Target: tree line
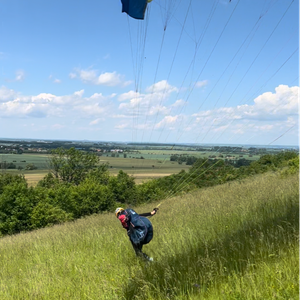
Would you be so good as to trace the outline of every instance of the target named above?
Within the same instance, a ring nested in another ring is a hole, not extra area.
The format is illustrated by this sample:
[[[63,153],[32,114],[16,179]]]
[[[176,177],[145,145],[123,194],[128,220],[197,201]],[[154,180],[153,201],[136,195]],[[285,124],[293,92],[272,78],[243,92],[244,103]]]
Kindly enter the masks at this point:
[[[59,148],[53,150],[50,160],[51,171],[34,187],[29,187],[23,175],[0,174],[0,235],[12,234],[44,227],[59,223],[73,220],[96,213],[113,211],[116,206],[134,205],[159,200],[198,188],[220,184],[271,170],[275,171],[284,167],[285,172],[299,172],[299,155],[294,152],[284,152],[274,155],[264,155],[257,161],[253,162],[248,166],[235,167],[221,160],[199,159],[195,160],[188,172],[182,171],[173,175],[151,180],[139,185],[135,184],[134,178],[121,170],[117,176],[110,176],[109,171],[109,164],[99,164],[99,157],[93,153],[81,151],[74,148]]]

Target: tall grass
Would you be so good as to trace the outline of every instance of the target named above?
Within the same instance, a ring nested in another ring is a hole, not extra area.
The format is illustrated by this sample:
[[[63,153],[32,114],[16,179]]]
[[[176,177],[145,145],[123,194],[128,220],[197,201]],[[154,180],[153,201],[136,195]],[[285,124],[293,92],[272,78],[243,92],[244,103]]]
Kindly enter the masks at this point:
[[[274,174],[266,174],[254,178],[205,189],[179,197],[164,201],[158,214],[151,219],[154,227],[154,240],[148,245],[144,246],[144,251],[156,260],[150,264],[136,259],[125,231],[112,214],[102,214],[73,222],[29,233],[1,238],[0,243],[0,299],[194,299],[298,299],[299,291],[298,278],[299,188],[299,180],[297,175],[281,178]],[[155,204],[135,208],[139,213],[151,210]]]
[[[164,213],[163,220],[159,225],[163,229],[158,231],[157,236],[158,244],[160,260],[156,265],[140,272],[138,279],[131,282],[125,290],[128,299],[132,299],[137,292],[141,291],[138,299],[161,299],[172,298],[179,295],[198,293],[204,298],[209,297],[213,290],[219,290],[224,283],[234,276],[241,278],[249,272],[251,273],[264,262],[268,264],[295,253],[298,243],[299,198],[298,177],[287,180],[280,180],[275,175],[258,177],[254,180],[223,186],[219,186],[189,195],[178,200],[175,205],[169,204],[170,209],[168,213]],[[293,272],[294,277],[288,278],[283,285],[294,281],[294,292],[287,296],[293,297],[297,295],[298,290],[297,277],[298,272]],[[239,297],[234,299],[249,299],[245,290]],[[297,269],[297,264],[292,266],[293,270]],[[274,273],[274,283],[278,279]],[[285,294],[282,299],[289,299]],[[224,294],[225,300],[230,297]],[[168,228],[167,232],[164,228]]]

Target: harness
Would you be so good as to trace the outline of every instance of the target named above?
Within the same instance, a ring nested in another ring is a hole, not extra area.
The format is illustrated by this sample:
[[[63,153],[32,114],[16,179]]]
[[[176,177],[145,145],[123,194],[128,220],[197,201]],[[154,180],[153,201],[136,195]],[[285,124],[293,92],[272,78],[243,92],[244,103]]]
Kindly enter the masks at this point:
[[[152,229],[152,225],[150,221],[147,218],[139,216],[133,209],[127,209],[125,210],[126,222],[128,226],[128,234],[130,239],[134,244],[138,244],[144,241],[144,240],[147,235],[149,229]]]

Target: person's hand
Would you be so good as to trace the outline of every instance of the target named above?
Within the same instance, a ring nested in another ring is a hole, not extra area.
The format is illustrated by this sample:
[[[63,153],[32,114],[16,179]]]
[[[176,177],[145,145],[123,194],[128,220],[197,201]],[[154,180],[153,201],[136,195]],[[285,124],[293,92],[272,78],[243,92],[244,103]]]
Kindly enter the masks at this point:
[[[152,212],[151,211],[151,215],[155,215],[158,210],[158,208],[154,208]]]

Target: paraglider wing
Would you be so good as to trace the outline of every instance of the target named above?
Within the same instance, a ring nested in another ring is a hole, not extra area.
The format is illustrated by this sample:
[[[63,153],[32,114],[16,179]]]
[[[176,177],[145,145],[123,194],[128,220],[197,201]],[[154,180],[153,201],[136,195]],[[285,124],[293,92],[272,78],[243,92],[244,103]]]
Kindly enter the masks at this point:
[[[144,16],[148,1],[149,2],[151,1],[143,0],[121,0],[122,4],[122,12],[126,12],[130,17],[137,19],[144,19]]]

